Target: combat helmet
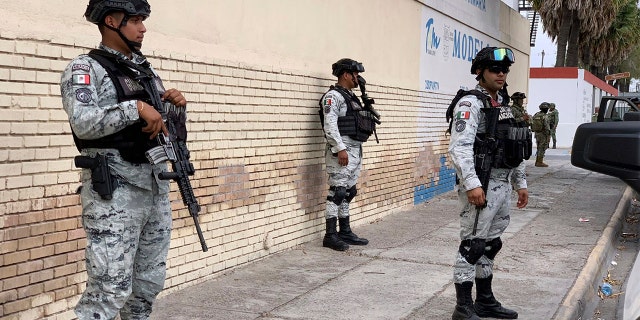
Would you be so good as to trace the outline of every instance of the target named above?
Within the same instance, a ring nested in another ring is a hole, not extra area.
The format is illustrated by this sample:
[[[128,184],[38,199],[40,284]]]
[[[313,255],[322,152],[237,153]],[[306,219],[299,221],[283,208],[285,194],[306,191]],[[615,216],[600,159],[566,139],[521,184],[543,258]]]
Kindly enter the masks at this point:
[[[545,109],[549,109],[550,107],[550,103],[546,102],[542,102],[539,106],[540,111],[541,110]]]
[[[149,17],[151,11],[149,3],[145,0],[90,0],[84,15],[89,22],[99,25],[104,23],[104,18],[108,13],[115,12],[124,12],[126,16],[125,22],[129,16],[142,16],[145,18]]]
[[[525,99],[526,97],[525,93],[521,92],[516,92],[510,97],[513,99]]]
[[[355,72],[364,72],[365,70],[362,63],[356,61],[348,58],[343,58],[332,64],[332,74],[337,77],[340,77],[345,71],[350,73]]]
[[[126,44],[131,51],[141,55],[140,49],[143,43],[127,39],[120,30],[124,26],[126,25],[130,17],[135,16],[141,16],[145,19],[150,16],[151,10],[147,0],[90,0],[84,15],[88,21],[99,26],[103,26],[117,33]],[[125,15],[117,29],[113,27],[104,24],[105,16],[112,12],[123,12]]]
[[[502,64],[508,67],[512,65],[515,61],[514,55],[512,50],[508,48],[486,47],[477,52],[476,57],[472,60],[471,71],[470,69],[471,74],[475,75],[477,69],[482,69],[487,67],[493,64]]]

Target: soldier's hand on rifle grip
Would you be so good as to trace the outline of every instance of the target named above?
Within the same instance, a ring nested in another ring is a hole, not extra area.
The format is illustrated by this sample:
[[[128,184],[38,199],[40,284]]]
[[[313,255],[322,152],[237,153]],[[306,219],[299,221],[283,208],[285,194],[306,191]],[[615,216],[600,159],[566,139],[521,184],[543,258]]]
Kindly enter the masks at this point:
[[[338,152],[338,162],[341,166],[345,166],[348,165],[348,154],[346,150],[346,149]]]
[[[482,188],[478,187],[473,189],[466,192],[467,194],[468,202],[471,204],[475,206],[484,206],[486,202],[486,200],[484,192]]]
[[[172,88],[173,89],[169,89],[163,94],[162,99],[164,101],[170,102],[172,104],[178,107],[185,107],[187,103],[187,101],[180,91]]]
[[[141,129],[146,133],[150,133],[150,139],[155,139],[159,132],[162,131],[166,135],[168,135],[168,131],[162,118],[162,117],[158,111],[147,103],[139,100],[137,102],[137,108],[139,113],[139,117],[145,121],[147,125]]]

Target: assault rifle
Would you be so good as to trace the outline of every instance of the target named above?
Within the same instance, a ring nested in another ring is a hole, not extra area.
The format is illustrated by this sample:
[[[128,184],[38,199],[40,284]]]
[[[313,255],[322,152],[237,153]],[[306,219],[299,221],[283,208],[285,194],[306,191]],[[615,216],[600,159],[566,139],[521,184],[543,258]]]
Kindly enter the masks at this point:
[[[163,172],[158,174],[158,178],[162,180],[172,180],[178,183],[178,188],[183,202],[193,219],[203,252],[209,251],[198,221],[198,215],[201,209],[194,194],[189,178],[196,172],[190,160],[190,154],[186,144],[187,131],[185,126],[186,118],[185,113],[174,110],[167,111],[163,108],[160,94],[157,89],[156,78],[148,63],[139,65],[103,50],[94,49],[89,54],[98,61],[105,59],[113,60],[122,67],[121,71],[139,82],[150,97],[148,102],[160,113],[170,134],[166,137],[161,131],[157,136],[158,146],[148,150],[145,154],[150,163],[154,165],[166,161],[171,161],[173,172]]]
[[[152,81],[142,81],[143,85],[148,92],[153,92],[152,97],[153,106],[160,112],[164,119],[169,134],[167,138],[161,131],[157,137],[159,145],[147,151],[146,155],[151,164],[156,164],[167,161],[171,161],[173,172],[162,172],[158,174],[158,178],[162,180],[172,180],[176,182],[183,202],[193,219],[201,246],[203,252],[207,252],[208,248],[201,230],[198,220],[198,215],[201,209],[198,203],[189,179],[195,172],[194,166],[190,161],[190,153],[186,145],[186,128],[183,126],[186,121],[186,114],[173,111],[166,112],[161,107],[160,96],[155,86],[154,79],[149,79]]]
[[[487,107],[485,102],[485,107],[480,110],[485,113],[486,129],[484,139],[481,139],[476,135],[474,158],[475,168],[476,174],[480,180],[485,197],[485,203],[480,206],[476,205],[476,215],[474,223],[472,235],[476,235],[480,211],[486,207],[487,203],[486,199],[491,172],[493,164],[494,154],[497,144],[496,137],[497,125],[500,113],[500,108]]]
[[[381,123],[380,118],[381,116],[373,106],[375,103],[374,99],[369,97],[366,92],[366,80],[360,75],[358,75],[357,78],[359,86],[361,93],[361,98],[364,105],[364,110],[367,110],[372,115],[371,119],[378,125],[382,124]],[[375,126],[373,131],[377,142],[378,144],[379,142]]]

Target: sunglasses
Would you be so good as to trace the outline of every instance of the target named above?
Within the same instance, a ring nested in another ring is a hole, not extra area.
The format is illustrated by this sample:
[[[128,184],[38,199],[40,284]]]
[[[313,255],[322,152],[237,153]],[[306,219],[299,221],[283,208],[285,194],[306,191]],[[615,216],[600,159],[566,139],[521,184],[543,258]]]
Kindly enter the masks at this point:
[[[505,74],[508,74],[509,72],[510,71],[508,66],[502,65],[492,65],[487,68],[489,72],[495,73],[497,74],[501,72]]]
[[[500,61],[509,60],[512,64],[513,62],[514,64],[515,60],[514,54],[512,50],[508,48],[495,48],[490,54],[489,59],[495,61]]]

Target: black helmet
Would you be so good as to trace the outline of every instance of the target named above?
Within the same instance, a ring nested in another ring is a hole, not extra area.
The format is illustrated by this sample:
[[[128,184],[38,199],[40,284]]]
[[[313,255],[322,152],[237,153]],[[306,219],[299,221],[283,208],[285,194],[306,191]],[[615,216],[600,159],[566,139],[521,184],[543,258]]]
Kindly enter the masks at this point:
[[[115,12],[123,12],[128,16],[135,16],[139,15],[145,17],[145,18],[149,16],[151,12],[150,6],[146,0],[90,0],[84,15],[89,22],[99,25],[104,22],[104,18],[108,13]]]
[[[332,74],[337,77],[339,77],[345,72],[364,72],[365,70],[362,63],[356,61],[348,58],[343,58],[332,64]]]
[[[486,47],[478,52],[472,62],[471,70],[471,74],[475,75],[477,69],[486,67],[492,64],[506,64],[506,66],[511,66],[515,61],[514,55],[512,50],[508,48]]]
[[[539,106],[539,107],[541,110],[544,109],[549,109],[550,107],[550,103],[546,102],[542,102]]]
[[[526,98],[526,95],[522,92],[516,92],[510,97],[513,99],[522,99]]]

